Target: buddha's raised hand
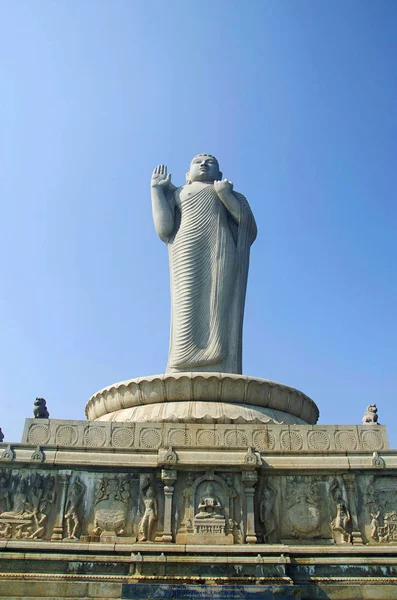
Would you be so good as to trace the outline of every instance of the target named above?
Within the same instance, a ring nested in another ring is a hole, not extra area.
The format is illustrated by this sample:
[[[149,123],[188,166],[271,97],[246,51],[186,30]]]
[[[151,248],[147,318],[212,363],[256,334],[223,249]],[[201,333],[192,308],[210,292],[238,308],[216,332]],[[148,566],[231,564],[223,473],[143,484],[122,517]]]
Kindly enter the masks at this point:
[[[157,187],[166,188],[170,185],[171,181],[171,174],[167,174],[167,165],[158,165],[154,170],[152,174],[151,183],[151,187]]]

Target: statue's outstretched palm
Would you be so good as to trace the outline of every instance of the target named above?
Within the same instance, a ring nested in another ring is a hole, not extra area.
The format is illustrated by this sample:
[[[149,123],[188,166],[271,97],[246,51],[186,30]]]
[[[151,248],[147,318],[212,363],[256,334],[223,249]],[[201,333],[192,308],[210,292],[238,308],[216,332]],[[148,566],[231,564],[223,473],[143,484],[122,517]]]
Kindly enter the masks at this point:
[[[159,187],[166,188],[170,185],[171,181],[171,174],[167,174],[167,165],[158,165],[154,170],[152,174],[151,183],[151,187]]]

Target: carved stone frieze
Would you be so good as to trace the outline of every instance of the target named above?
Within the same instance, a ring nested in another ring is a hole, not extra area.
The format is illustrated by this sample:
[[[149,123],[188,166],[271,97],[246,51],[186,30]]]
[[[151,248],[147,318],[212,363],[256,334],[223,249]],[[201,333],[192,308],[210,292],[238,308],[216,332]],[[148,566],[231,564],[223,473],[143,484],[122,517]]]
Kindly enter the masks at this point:
[[[11,445],[7,445],[7,446],[0,456],[0,459],[6,461],[13,461],[15,458],[15,452]]]
[[[348,502],[345,498],[345,492],[343,483],[336,478],[330,483],[330,495],[334,508],[334,517],[331,523],[332,532],[336,543],[347,543],[351,542],[351,518],[348,506]]]
[[[34,462],[44,462],[45,460],[45,455],[43,451],[41,450],[40,446],[37,446],[37,447],[31,456],[31,461]]]
[[[371,541],[379,544],[386,543],[397,543],[397,478],[393,477],[373,477],[368,484],[365,493],[364,501],[368,517],[367,526],[367,532]]]
[[[255,452],[253,448],[249,447],[246,454],[244,458],[244,462],[246,465],[259,466],[263,463],[262,462],[259,453]]]
[[[142,516],[139,523],[138,528],[139,541],[144,542],[149,542],[153,540],[158,519],[158,502],[156,496],[156,491],[149,475],[143,475],[141,481],[141,504],[143,508],[142,512]]]
[[[235,521],[235,502],[238,495],[234,487],[233,475],[226,473],[218,474],[212,468],[204,472],[186,473],[184,488],[182,492],[181,515],[177,532],[177,541],[195,544],[209,543],[214,544],[231,544],[239,541],[241,537],[240,524]]]
[[[48,443],[50,439],[51,433],[51,429],[49,424],[42,424],[44,423],[37,424],[37,420],[35,420],[34,424],[30,427],[28,440],[30,444],[39,445],[43,445]]]
[[[164,452],[159,453],[158,464],[161,465],[175,465],[178,461],[178,455],[171,446],[170,446],[167,451],[162,451]]]
[[[386,464],[384,460],[379,454],[379,453],[375,451],[373,453],[371,462],[373,467],[378,468],[385,468]]]
[[[321,518],[320,509],[321,497],[319,483],[310,477],[293,477],[286,477],[286,496],[285,500],[286,516],[289,527],[289,535],[295,538],[315,538],[321,536]]]
[[[188,425],[184,422],[150,423],[66,421],[27,419],[23,441],[45,450],[45,445],[72,446],[84,446],[91,449],[102,448],[159,450],[172,446],[176,451],[180,447],[214,448],[225,447],[232,449],[239,449],[251,447],[258,452],[276,452],[280,451],[297,452],[306,451],[317,452],[366,450],[371,452],[384,450],[388,448],[387,434],[384,426],[369,424],[357,426],[331,426],[285,425],[242,423],[233,428],[227,423],[208,424],[204,421]]]
[[[106,538],[109,536],[125,536],[127,527],[126,523],[127,519],[128,503],[130,496],[130,487],[129,482],[126,476],[119,474],[112,476],[102,476],[97,480],[95,492],[95,501],[94,524],[93,535],[99,538]]]
[[[4,469],[0,471],[0,538],[29,539],[37,539],[45,537],[47,533],[47,525],[50,509],[55,499],[54,476],[36,471],[17,472]]]
[[[78,540],[81,534],[82,516],[82,507],[84,495],[86,490],[86,486],[81,481],[79,476],[75,476],[74,480],[70,481],[67,496],[66,505],[66,509],[64,517],[65,523],[65,534],[64,541],[73,541]]]
[[[277,494],[277,491],[267,479],[264,484],[261,493],[259,503],[259,516],[263,529],[263,543],[272,543],[278,540],[277,524],[275,510],[275,506]]]

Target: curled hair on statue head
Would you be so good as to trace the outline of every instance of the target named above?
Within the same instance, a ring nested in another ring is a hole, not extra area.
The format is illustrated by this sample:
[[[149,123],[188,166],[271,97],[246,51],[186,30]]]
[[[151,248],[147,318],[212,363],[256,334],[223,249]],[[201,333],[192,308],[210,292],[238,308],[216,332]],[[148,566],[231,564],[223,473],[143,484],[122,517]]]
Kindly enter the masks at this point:
[[[206,153],[200,153],[193,157],[192,162],[197,158],[202,156],[210,158],[212,158],[217,164],[219,170],[219,163],[216,157],[213,155]]]

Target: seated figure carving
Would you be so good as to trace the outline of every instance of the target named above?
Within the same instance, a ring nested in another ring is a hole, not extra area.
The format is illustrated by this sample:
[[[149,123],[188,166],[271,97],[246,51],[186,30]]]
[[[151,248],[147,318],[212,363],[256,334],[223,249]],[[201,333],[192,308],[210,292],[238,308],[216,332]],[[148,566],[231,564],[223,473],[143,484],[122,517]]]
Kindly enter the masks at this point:
[[[25,486],[22,480],[18,485],[14,497],[13,505],[12,510],[1,513],[0,518],[17,519],[31,519],[35,513],[34,509],[27,499],[27,496],[25,492]]]
[[[222,512],[222,505],[214,494],[214,489],[212,485],[208,484],[202,497],[198,505],[198,510],[199,512],[195,515],[195,519],[224,519]]]

